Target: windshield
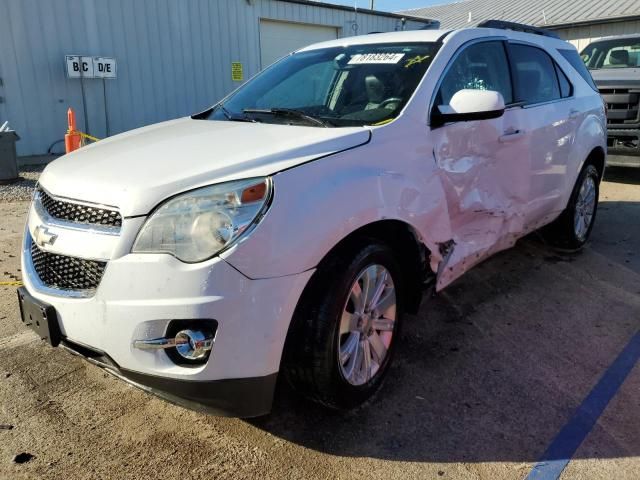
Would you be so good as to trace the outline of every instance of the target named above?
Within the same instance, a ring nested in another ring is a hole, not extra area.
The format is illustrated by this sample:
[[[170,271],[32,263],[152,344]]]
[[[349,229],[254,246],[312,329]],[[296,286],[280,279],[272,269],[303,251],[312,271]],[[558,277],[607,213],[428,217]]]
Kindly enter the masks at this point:
[[[584,49],[581,54],[583,61],[589,69],[634,68],[640,66],[640,37],[630,38],[616,39],[596,42],[591,44]]]
[[[212,111],[208,118],[215,120],[246,121],[328,127],[373,125],[386,123],[397,117],[419,84],[438,49],[438,45],[433,43],[413,44],[379,44],[319,49],[297,53],[286,57],[261,73]]]

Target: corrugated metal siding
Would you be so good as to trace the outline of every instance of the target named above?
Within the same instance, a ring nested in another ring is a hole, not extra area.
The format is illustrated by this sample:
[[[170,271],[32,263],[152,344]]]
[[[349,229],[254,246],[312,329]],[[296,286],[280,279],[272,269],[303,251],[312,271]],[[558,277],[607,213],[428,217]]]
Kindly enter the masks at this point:
[[[594,20],[610,19],[640,15],[640,1],[636,0],[465,0],[444,5],[408,10],[403,13],[440,20],[442,29],[459,28],[474,26],[487,19],[493,19],[504,20],[541,26],[546,25],[556,25]],[[471,13],[471,21],[468,20]]]
[[[635,34],[640,34],[640,21],[626,21],[624,22],[606,23],[602,24],[565,28],[555,30],[563,39],[567,40],[576,46],[579,51],[583,49],[590,43],[595,40],[602,38],[616,35]]]
[[[400,27],[400,19],[354,12],[273,0],[231,0],[0,0],[0,96],[5,100],[0,105],[0,120],[8,119],[21,136],[18,148],[19,155],[44,154],[51,143],[63,137],[66,126],[66,110],[70,105],[77,111],[79,128],[84,124],[79,80],[65,79],[63,59],[65,54],[114,56],[118,63],[118,79],[106,82],[107,106],[112,134],[160,121],[190,114],[206,108],[238,86],[231,78],[231,62],[240,61],[244,66],[245,79],[257,73],[260,67],[259,18],[334,26],[338,28],[341,36],[354,35],[353,24],[357,21],[359,35],[375,31],[392,31]],[[86,79],[85,83],[90,134],[105,136],[105,116],[102,81]],[[424,24],[408,21],[405,29],[419,29]]]

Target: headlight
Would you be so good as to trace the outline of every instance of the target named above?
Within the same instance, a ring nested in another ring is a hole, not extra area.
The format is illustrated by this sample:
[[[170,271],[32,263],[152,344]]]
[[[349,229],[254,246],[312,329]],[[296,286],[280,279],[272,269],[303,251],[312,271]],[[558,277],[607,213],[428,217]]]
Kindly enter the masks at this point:
[[[184,262],[193,263],[209,259],[230,245],[251,227],[256,224],[265,212],[271,195],[272,185],[269,178],[254,178],[205,187],[182,194],[170,199],[159,206],[145,223],[140,231],[132,249],[132,253],[170,253]]]

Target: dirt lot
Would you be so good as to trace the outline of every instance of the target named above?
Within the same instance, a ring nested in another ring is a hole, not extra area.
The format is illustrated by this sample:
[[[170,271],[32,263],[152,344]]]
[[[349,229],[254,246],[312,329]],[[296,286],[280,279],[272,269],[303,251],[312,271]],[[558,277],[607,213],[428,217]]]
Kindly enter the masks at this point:
[[[0,287],[0,479],[195,478],[322,478],[523,479],[640,327],[640,171],[611,170],[602,188],[600,212],[590,246],[577,256],[554,252],[534,236],[521,241],[517,247],[484,263],[442,294],[425,302],[419,316],[408,319],[392,372],[383,390],[371,405],[347,416],[329,413],[281,389],[274,412],[269,417],[248,421],[210,417],[170,405],[128,386],[78,358],[43,344],[19,322],[14,287]],[[639,479],[640,475],[640,366],[636,365],[573,457],[561,478]],[[0,203],[0,282],[20,277],[18,252],[27,203]],[[22,451],[34,456],[21,465],[11,460]]]

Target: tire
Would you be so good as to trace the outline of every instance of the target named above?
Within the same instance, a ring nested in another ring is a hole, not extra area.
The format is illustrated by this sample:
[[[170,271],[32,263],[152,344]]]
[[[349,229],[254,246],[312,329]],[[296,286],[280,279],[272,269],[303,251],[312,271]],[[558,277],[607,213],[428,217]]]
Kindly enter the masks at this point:
[[[373,239],[364,239],[333,254],[321,264],[305,290],[296,309],[285,347],[282,370],[291,386],[297,391],[312,400],[337,410],[349,410],[360,406],[372,397],[380,387],[388,371],[398,338],[402,317],[405,291],[401,267],[393,252],[388,246]],[[360,316],[358,310],[366,310],[355,305],[365,296],[357,297],[358,287],[363,294],[365,283],[375,283],[379,287],[384,284],[379,303],[384,305],[367,316]],[[395,309],[389,308],[392,293],[395,293]],[[362,359],[369,358],[369,370]],[[387,280],[382,282],[385,270],[387,274]],[[376,352],[386,352],[383,358]],[[366,279],[376,278],[375,282]],[[391,316],[395,322],[390,323]],[[382,341],[384,350],[378,340]]]
[[[588,240],[594,225],[598,206],[600,176],[595,166],[591,164],[586,164],[578,177],[566,209],[555,221],[546,228],[545,235],[546,239],[555,246],[571,250],[577,250],[583,247]]]

